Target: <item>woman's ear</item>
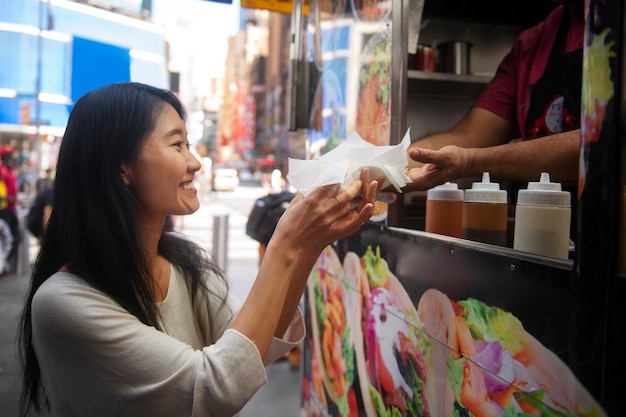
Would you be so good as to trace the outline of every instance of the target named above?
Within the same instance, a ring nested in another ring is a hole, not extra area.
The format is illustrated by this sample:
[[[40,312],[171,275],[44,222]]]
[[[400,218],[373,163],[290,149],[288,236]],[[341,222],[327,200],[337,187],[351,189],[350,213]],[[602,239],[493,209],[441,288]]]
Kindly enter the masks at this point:
[[[129,186],[130,182],[128,176],[125,169],[123,167],[120,172],[122,180],[127,187]]]

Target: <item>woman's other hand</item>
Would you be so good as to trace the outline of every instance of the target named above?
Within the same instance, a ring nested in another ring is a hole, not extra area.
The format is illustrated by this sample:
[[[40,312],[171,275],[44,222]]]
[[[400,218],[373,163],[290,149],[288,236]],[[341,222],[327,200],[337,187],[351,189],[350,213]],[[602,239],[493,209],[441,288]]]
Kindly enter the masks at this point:
[[[270,243],[298,250],[312,250],[318,253],[330,243],[355,233],[373,214],[374,204],[378,196],[379,186],[382,182],[378,180],[371,181],[369,177],[369,171],[365,169],[361,171],[361,180],[355,181],[342,192],[338,192],[339,185],[326,186],[317,188],[305,197],[299,192],[281,218]]]

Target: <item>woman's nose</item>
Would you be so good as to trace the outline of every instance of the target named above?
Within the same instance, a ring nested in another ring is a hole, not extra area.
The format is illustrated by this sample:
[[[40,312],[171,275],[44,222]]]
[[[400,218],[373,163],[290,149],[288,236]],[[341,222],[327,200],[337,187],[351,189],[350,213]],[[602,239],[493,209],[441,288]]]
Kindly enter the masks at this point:
[[[201,164],[199,160],[191,153],[189,153],[188,166],[189,170],[192,171],[196,172],[200,170],[201,168]]]

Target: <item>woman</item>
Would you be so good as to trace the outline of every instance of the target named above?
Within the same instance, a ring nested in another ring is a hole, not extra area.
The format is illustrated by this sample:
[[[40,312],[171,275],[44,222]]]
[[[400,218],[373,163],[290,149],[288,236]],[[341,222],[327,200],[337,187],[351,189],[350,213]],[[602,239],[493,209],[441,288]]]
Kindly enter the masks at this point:
[[[21,342],[24,383],[21,411],[49,409],[57,416],[230,416],[239,411],[265,381],[264,365],[278,358],[302,340],[305,331],[298,305],[310,271],[322,249],[333,241],[355,232],[371,216],[379,185],[366,175],[343,192],[320,188],[304,197],[298,194],[281,219],[247,300],[240,306],[228,292],[224,275],[199,247],[179,235],[162,229],[166,215],[187,215],[197,210],[200,204],[192,181],[201,164],[190,152],[181,104],[170,92],[135,83],[119,83],[100,88],[85,95],[73,107],[59,154],[52,213],[33,270],[31,287],[22,316]],[[361,203],[352,211],[349,202],[360,196]]]

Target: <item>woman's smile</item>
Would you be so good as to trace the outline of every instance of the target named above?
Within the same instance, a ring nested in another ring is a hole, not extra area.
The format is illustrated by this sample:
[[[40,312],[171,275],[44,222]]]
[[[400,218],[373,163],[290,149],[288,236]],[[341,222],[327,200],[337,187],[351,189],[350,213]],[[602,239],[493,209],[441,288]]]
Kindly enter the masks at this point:
[[[179,188],[186,191],[192,191],[195,193],[197,193],[197,191],[193,182],[194,181],[189,181],[191,182],[186,182],[181,184]]]

